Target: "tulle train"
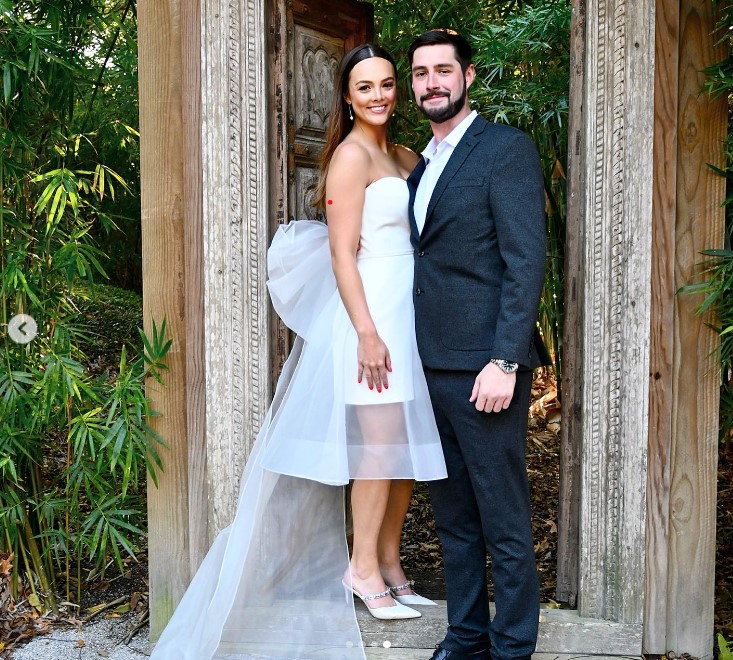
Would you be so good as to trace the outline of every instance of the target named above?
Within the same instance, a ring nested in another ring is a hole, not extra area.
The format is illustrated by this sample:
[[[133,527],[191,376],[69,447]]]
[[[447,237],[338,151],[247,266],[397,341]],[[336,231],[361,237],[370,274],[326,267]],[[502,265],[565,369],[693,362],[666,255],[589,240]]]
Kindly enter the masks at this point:
[[[232,524],[218,535],[153,652],[153,660],[269,659],[274,660],[364,660],[364,653],[351,595],[343,589],[341,578],[349,563],[344,524],[344,488],[273,473],[262,468],[260,458],[265,445],[270,416],[276,414],[302,351],[303,341],[298,339],[280,378],[274,401],[253,449],[242,479],[236,516]]]

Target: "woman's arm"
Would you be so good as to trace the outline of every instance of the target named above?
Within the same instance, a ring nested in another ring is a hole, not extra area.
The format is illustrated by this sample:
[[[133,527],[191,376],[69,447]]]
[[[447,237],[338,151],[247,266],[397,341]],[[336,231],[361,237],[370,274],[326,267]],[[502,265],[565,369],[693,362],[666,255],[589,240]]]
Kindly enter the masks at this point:
[[[326,183],[326,209],[333,270],[341,298],[358,337],[357,362],[357,377],[360,383],[362,376],[366,378],[370,389],[376,387],[378,391],[388,387],[388,373],[391,369],[389,351],[379,336],[368,307],[362,281],[356,263],[356,256],[359,244],[365,193],[368,184],[371,161],[367,152],[358,144],[344,143],[337,148],[330,163]]]

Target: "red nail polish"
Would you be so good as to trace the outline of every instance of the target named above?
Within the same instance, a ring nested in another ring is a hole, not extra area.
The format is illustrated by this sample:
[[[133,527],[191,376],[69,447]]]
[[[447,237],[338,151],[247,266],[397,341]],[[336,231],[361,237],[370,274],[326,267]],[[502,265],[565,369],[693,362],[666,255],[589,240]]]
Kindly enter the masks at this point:
[[[381,388],[377,388],[378,393],[381,393],[382,389]]]
[[[373,385],[369,385],[369,389],[372,390],[373,390],[374,386],[373,388]]]
[[[388,387],[388,384],[385,384],[384,387],[384,389],[388,389],[389,385]]]

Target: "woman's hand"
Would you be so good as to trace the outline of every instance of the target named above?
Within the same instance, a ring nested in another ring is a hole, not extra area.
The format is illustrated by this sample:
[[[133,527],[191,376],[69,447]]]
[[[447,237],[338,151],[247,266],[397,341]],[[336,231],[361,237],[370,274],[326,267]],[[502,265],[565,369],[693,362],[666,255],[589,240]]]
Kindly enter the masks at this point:
[[[388,374],[392,369],[391,361],[388,348],[376,332],[359,336],[357,349],[358,369],[357,377],[359,383],[365,377],[370,390],[376,387],[378,392],[388,388]]]

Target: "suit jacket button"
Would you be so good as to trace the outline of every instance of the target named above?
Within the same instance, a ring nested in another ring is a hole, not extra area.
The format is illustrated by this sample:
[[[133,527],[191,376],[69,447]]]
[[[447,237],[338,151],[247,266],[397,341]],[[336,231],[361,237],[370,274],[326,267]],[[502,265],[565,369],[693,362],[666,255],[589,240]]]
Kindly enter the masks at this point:
[[[423,257],[425,254],[425,253],[422,249],[418,254],[419,257]]]
[[[417,288],[415,292],[417,296],[421,295],[422,292],[420,288]]]

